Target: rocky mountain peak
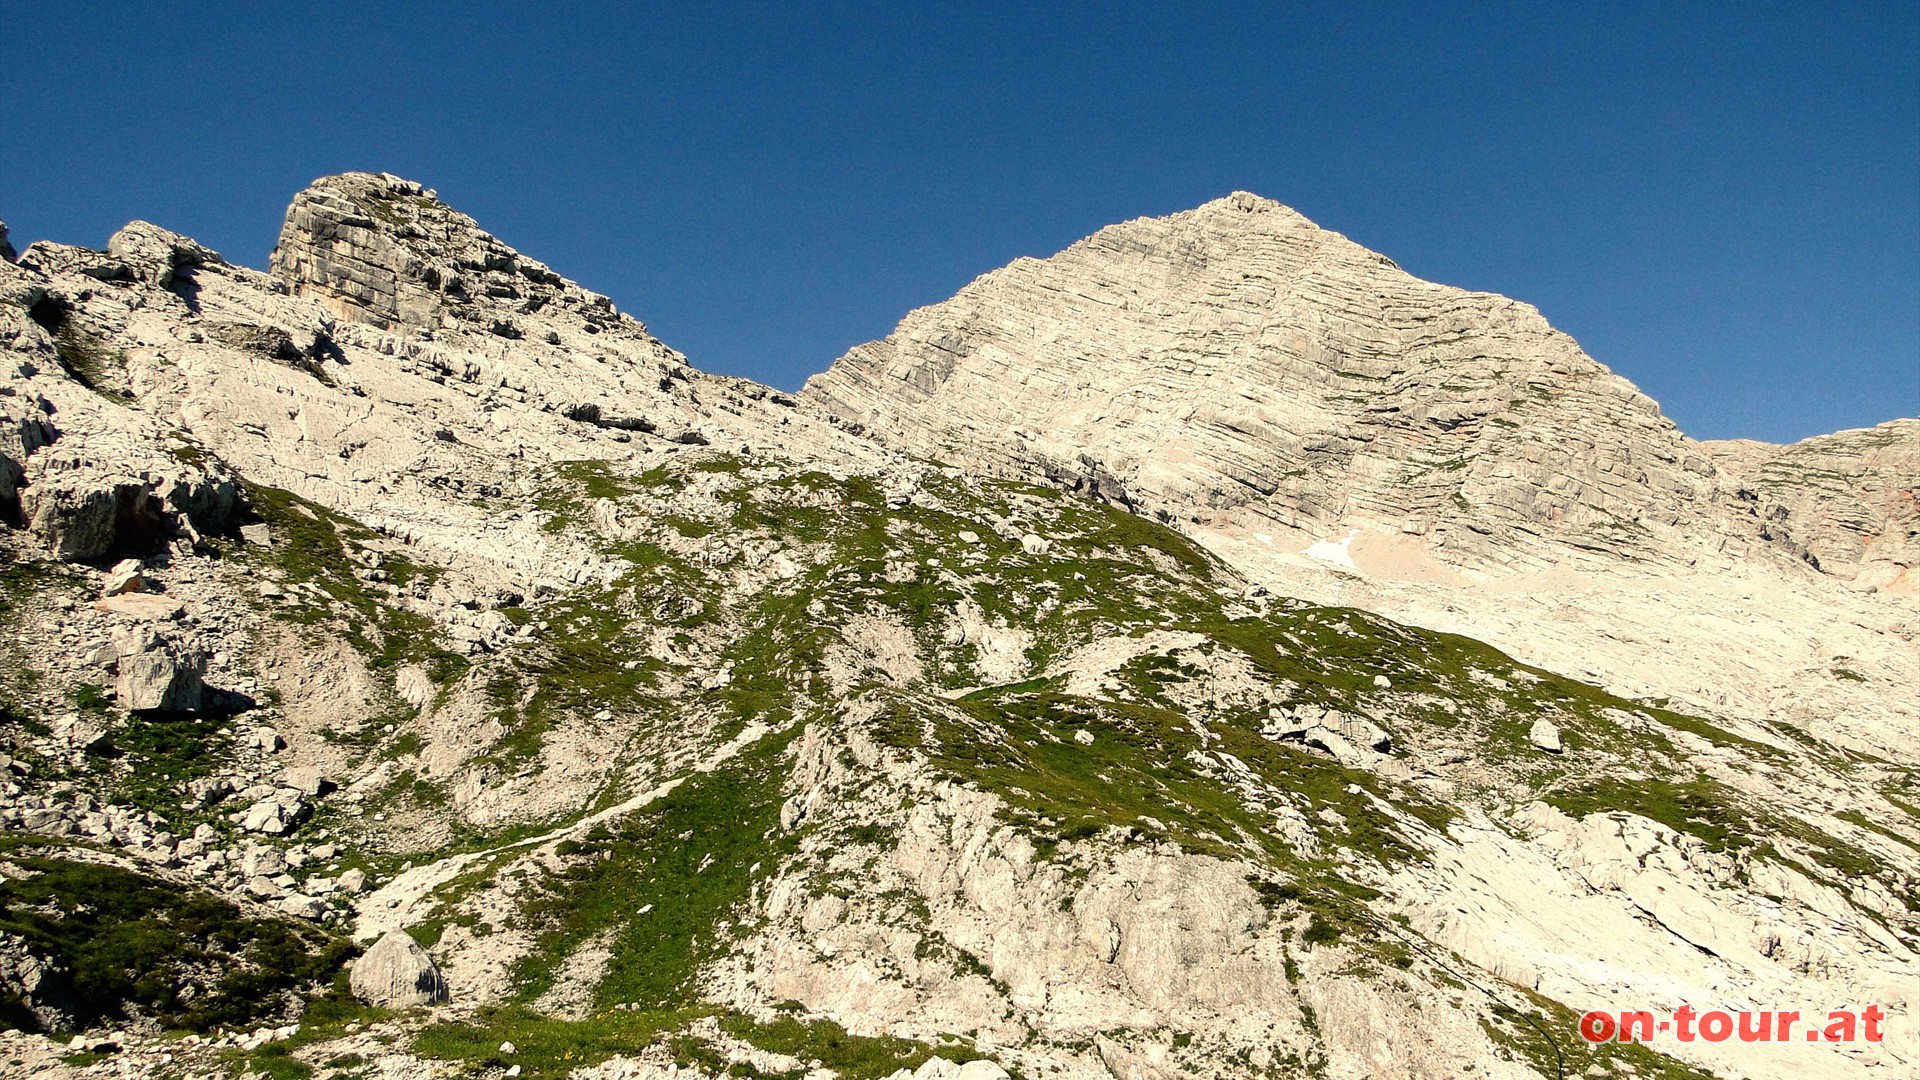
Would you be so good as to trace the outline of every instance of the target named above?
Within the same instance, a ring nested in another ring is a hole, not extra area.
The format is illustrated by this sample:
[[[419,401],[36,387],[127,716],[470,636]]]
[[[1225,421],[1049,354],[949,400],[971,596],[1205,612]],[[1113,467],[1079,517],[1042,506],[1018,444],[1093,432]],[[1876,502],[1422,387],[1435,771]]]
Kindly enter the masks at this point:
[[[1292,208],[1275,200],[1242,190],[1237,190],[1228,195],[1209,201],[1191,211],[1197,215],[1262,215],[1277,214],[1279,222],[1289,226],[1305,226],[1318,229],[1311,221]]]
[[[593,334],[645,335],[645,326],[620,313],[609,298],[584,289],[510,247],[480,227],[474,219],[440,201],[433,189],[391,174],[350,172],[318,179],[293,199],[271,260],[271,270],[297,296],[314,298],[345,320],[432,334],[442,329],[489,333],[512,341],[525,336],[532,320],[558,318]]]
[[[1530,306],[1503,297],[1421,281],[1379,255],[1273,201],[1240,192],[1188,212],[1112,225],[1046,260],[1025,259],[982,277],[947,302],[912,312],[887,339],[858,347],[808,383],[804,395],[903,448],[1077,486],[1124,505],[1201,525],[1233,525],[1298,536],[1300,547],[1358,527],[1417,537],[1449,562],[1493,568],[1544,564],[1535,542],[1546,536],[1584,550],[1646,555],[1650,531],[1675,527],[1715,500],[1716,468],[1639,390],[1589,357]]]

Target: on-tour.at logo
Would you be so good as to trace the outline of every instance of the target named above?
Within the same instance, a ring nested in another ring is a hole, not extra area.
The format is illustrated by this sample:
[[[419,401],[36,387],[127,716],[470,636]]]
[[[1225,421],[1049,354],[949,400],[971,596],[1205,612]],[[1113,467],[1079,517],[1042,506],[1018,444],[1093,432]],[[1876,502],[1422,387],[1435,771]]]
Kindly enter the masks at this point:
[[[1823,1019],[1794,1010],[1712,1010],[1701,1012],[1685,1004],[1667,1014],[1649,1010],[1608,1011],[1594,1010],[1581,1015],[1578,1026],[1581,1037],[1589,1042],[1653,1042],[1658,1037],[1670,1037],[1679,1043],[1736,1041],[1750,1043],[1810,1042],[1882,1044],[1886,1012],[1877,1004],[1858,1009],[1836,1009],[1828,1011]]]

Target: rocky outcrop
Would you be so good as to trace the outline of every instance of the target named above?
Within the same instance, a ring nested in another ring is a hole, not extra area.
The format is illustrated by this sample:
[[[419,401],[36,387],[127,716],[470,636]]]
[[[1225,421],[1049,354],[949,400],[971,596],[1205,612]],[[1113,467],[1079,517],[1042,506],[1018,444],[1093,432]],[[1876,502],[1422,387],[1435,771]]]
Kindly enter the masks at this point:
[[[93,560],[113,554],[149,554],[180,538],[190,541],[224,528],[238,504],[238,485],[218,461],[182,452],[180,440],[167,437],[167,425],[131,407],[125,351],[106,341],[73,298],[88,290],[76,285],[71,293],[32,271],[0,265],[0,285],[13,288],[14,303],[0,303],[0,336],[16,360],[0,403],[0,519],[27,527],[52,554],[68,560]]]
[[[341,318],[378,327],[422,330],[457,329],[489,334],[507,341],[523,340],[546,320],[560,318],[576,324],[587,334],[647,338],[644,326],[619,312],[607,297],[587,291],[483,231],[473,219],[439,202],[434,192],[390,174],[348,173],[321,179],[298,195],[289,209],[270,267],[298,296],[315,298]]]
[[[781,446],[798,458],[826,453],[839,462],[878,459],[878,452],[768,387],[699,373],[612,304],[514,251],[416,184],[366,173],[320,179],[290,206],[272,276],[232,265],[202,245],[144,221],[118,231],[103,250],[37,243],[17,265],[0,262],[0,340],[20,364],[0,376],[0,520],[27,527],[50,552],[74,561],[145,555],[242,526],[258,537],[234,473],[350,514],[454,572],[418,606],[466,653],[501,648],[519,632],[485,601],[504,581],[516,595],[569,588],[601,571],[597,555],[556,541],[538,514],[490,512],[486,500],[527,500],[559,461],[600,460],[700,446]]]
[[[388,932],[354,962],[351,978],[351,989],[355,996],[370,1005],[383,1008],[405,1008],[442,1003],[449,999],[446,982],[426,952],[405,931],[393,930]]]
[[[109,255],[125,264],[137,275],[163,288],[174,287],[177,277],[201,267],[224,264],[224,260],[215,252],[189,238],[143,221],[134,221],[109,237],[107,250]]]
[[[71,972],[64,969],[56,960],[33,953],[24,942],[10,934],[0,934],[0,1000],[9,1000],[30,1021],[28,1026],[36,1025],[43,1030],[65,1030],[72,1028],[75,1012],[71,984]],[[9,1017],[15,1024],[22,1018]]]
[[[1736,483],[1736,497],[1750,510],[1768,539],[1809,560],[1824,572],[1870,587],[1908,594],[1920,593],[1920,584],[1910,575],[1920,564],[1920,419],[1900,419],[1873,427],[1818,436],[1785,447],[1741,439],[1701,444]]]
[[[237,490],[231,478],[180,465],[142,474],[128,474],[78,457],[61,460],[57,453],[34,462],[43,467],[31,475],[21,498],[21,513],[30,527],[58,557],[71,560],[95,559],[117,552],[152,552],[185,532],[190,536],[219,529],[233,513]]]

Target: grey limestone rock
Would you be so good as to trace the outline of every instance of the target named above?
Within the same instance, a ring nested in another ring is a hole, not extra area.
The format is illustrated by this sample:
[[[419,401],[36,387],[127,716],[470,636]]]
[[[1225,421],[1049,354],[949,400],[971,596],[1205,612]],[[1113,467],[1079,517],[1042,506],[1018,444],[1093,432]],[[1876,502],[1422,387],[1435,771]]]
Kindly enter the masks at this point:
[[[186,713],[198,711],[203,703],[205,656],[197,651],[157,640],[147,650],[123,656],[118,661],[117,697],[122,707],[132,712]]]
[[[134,221],[115,233],[108,241],[108,253],[142,277],[164,288],[174,284],[176,272],[224,262],[218,254],[189,238],[144,221]]]
[[[375,1007],[400,1008],[441,1003],[449,999],[448,985],[429,955],[403,930],[392,930],[385,934],[354,963],[350,983],[352,991],[359,999]]]

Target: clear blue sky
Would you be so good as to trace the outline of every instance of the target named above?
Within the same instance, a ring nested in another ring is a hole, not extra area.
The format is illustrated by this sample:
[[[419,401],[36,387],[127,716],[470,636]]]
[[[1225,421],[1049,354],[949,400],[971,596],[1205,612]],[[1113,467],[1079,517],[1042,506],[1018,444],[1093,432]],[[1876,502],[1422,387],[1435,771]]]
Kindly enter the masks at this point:
[[[1535,4],[1050,4],[987,12],[930,5],[204,4],[11,3],[0,10],[7,62],[0,74],[0,212],[16,236],[98,245],[125,220],[145,217],[262,267],[289,197],[314,176],[350,169],[388,170],[426,183],[508,242],[619,302],[700,366],[793,387],[845,350],[1019,254],[1048,255],[1108,222],[1184,209],[1239,188],[1276,198],[1434,280],[1521,297],[1657,398],[1690,435],[1785,440],[1920,412],[1920,5],[1568,5],[1556,15]]]

